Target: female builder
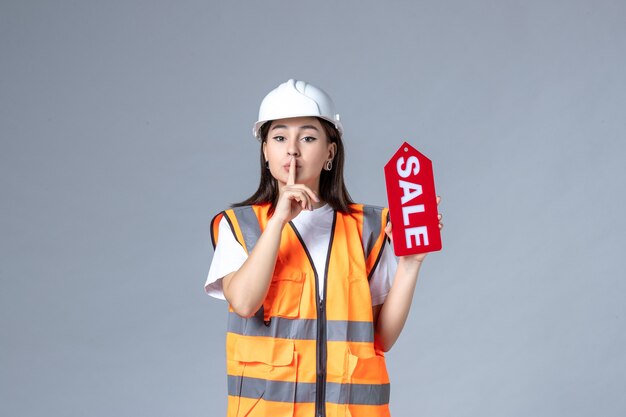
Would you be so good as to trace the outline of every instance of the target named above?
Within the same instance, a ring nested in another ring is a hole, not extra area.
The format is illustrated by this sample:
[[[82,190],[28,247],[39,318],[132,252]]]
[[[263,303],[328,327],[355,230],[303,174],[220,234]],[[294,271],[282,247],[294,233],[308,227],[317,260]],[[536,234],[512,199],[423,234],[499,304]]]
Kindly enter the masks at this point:
[[[424,254],[399,258],[398,264],[386,239],[391,237],[391,226],[387,220],[387,209],[352,203],[343,181],[343,163],[342,126],[331,99],[324,91],[302,81],[290,80],[270,92],[262,101],[254,133],[261,143],[261,177],[259,189],[249,198],[214,217],[211,227],[215,251],[205,288],[208,294],[229,301],[229,311],[226,342],[229,417],[248,416],[389,417],[389,383],[384,356],[397,339],[406,320]]]

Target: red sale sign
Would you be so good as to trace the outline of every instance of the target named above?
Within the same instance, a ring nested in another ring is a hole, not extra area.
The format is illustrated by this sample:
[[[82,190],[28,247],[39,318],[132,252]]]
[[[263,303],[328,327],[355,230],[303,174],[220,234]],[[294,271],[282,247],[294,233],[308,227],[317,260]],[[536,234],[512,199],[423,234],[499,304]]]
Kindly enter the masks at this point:
[[[393,243],[395,255],[400,256],[437,251],[442,248],[438,217],[432,162],[409,144],[405,142],[384,167],[390,216],[392,227]]]

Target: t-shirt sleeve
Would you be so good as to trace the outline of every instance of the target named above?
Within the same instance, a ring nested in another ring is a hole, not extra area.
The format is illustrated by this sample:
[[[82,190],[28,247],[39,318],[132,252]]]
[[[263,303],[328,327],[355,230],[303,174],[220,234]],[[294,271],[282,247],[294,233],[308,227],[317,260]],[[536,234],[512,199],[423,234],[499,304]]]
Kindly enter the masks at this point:
[[[205,292],[211,296],[220,299],[225,299],[223,292],[222,281],[223,277],[230,273],[238,270],[243,264],[248,256],[244,249],[236,239],[226,219],[222,218],[219,224],[219,237],[210,267],[205,285]]]
[[[384,245],[382,254],[378,264],[375,269],[370,279],[370,289],[372,301],[372,305],[374,306],[383,304],[391,288],[397,267],[397,262],[393,250],[388,241],[386,241]]]

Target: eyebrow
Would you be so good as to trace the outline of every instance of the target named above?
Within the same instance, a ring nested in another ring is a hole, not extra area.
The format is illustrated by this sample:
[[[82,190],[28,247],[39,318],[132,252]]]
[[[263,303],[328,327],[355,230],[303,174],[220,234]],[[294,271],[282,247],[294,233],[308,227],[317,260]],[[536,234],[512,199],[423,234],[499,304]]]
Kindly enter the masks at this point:
[[[316,126],[312,125],[303,125],[298,128],[300,129],[311,129],[315,130],[319,132],[319,130]],[[273,130],[283,128],[287,128],[287,126],[285,125],[274,125],[271,130]]]

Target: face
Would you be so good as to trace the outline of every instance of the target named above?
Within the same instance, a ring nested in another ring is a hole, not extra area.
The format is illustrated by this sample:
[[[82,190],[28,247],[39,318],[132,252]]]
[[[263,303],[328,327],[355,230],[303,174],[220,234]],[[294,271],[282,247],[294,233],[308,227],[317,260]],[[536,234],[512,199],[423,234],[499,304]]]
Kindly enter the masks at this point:
[[[319,193],[319,182],[322,169],[328,160],[332,160],[336,151],[336,144],[330,142],[319,120],[314,117],[300,117],[283,119],[272,121],[268,131],[267,138],[263,145],[265,160],[269,162],[269,168],[273,177],[277,180],[281,188],[286,184],[288,178],[291,159],[296,158],[296,183],[306,185],[314,191]]]

